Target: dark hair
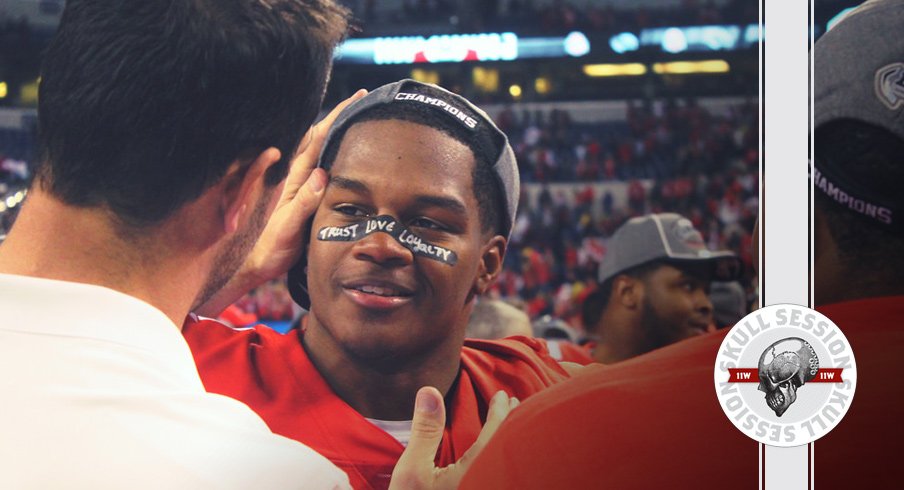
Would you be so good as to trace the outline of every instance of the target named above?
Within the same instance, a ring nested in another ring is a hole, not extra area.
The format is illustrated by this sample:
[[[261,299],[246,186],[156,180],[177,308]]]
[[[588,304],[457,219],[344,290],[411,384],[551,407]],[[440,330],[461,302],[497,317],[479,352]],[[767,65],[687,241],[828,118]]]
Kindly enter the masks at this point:
[[[473,133],[458,122],[436,108],[426,104],[400,102],[376,106],[357,115],[351,119],[332,137],[324,150],[321,165],[324,169],[329,169],[336,157],[342,141],[349,128],[358,123],[377,120],[401,120],[416,123],[439,130],[465,145],[470,149],[476,161],[472,174],[473,192],[478,203],[480,222],[483,231],[495,230],[497,234],[507,237],[509,232],[502,217],[507,215],[504,194],[493,170],[494,161],[489,160],[489,155],[499,154],[498,148],[489,148],[488,138],[475,138]]]
[[[842,169],[846,179],[869,191],[873,196],[901,202],[899,186],[904,179],[904,141],[883,128],[859,121],[847,119],[835,121],[822,125],[814,132],[815,166]],[[815,193],[815,205],[821,212],[839,252],[844,267],[857,272],[858,277],[865,274],[900,280],[900,274],[904,269],[904,256],[900,253],[904,248],[904,236],[872,218],[867,217],[839,204],[816,188]]]
[[[39,102],[39,158],[36,183],[71,206],[106,206],[126,225],[137,227],[158,223],[222,178],[231,162],[251,159],[268,147],[278,147],[283,157],[265,176],[268,186],[282,181],[301,139],[318,113],[329,74],[333,50],[346,33],[346,11],[329,0],[68,0],[57,33],[48,48],[43,61]]]

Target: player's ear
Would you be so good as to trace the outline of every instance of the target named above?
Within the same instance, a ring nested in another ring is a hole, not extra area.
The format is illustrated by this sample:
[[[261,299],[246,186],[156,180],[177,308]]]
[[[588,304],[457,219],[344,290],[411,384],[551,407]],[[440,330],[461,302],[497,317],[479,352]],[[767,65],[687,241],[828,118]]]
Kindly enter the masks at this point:
[[[612,301],[616,301],[624,307],[632,310],[638,308],[641,302],[643,291],[643,286],[640,280],[624,274],[615,277],[612,289]]]
[[[507,240],[503,237],[499,235],[494,235],[486,242],[481,249],[481,258],[474,284],[474,292],[477,294],[483,294],[495,280],[501,271],[503,265],[503,261],[507,245]]]
[[[259,199],[270,195],[265,184],[266,171],[280,160],[281,154],[278,149],[271,147],[261,152],[254,157],[250,164],[239,161],[234,161],[227,170],[223,180],[224,186],[221,202],[224,229],[228,233],[234,233],[255,208]]]

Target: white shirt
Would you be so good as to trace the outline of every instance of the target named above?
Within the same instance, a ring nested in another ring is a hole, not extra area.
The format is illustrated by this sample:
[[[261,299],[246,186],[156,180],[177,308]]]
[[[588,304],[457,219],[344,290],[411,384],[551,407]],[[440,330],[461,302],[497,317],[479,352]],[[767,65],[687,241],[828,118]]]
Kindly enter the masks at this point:
[[[389,434],[399,442],[403,447],[407,447],[411,437],[412,427],[412,420],[395,421],[391,420],[385,420],[365,418],[370,422]]]
[[[349,488],[348,476],[325,458],[300,443],[272,434],[260,417],[241,402],[205,391],[192,358],[178,327],[159,310],[135,298],[103,287],[4,274],[0,274],[0,488],[152,488],[156,489],[253,488]]]

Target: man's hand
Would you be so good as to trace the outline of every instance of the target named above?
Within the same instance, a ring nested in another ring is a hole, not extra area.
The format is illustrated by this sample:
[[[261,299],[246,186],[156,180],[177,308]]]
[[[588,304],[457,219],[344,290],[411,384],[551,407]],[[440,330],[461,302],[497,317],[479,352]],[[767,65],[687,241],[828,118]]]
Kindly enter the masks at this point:
[[[353,95],[339,104],[321,121],[309,129],[299,147],[299,152],[290,164],[290,169],[278,201],[263,232],[241,267],[225,286],[195,310],[199,315],[214,317],[253,288],[286,272],[300,257],[306,244],[303,243],[308,219],[317,209],[327,182],[326,172],[316,168],[322,146],[331,126],[342,110],[350,104],[366,95],[367,91],[361,88]]]
[[[318,160],[324,141],[333,123],[343,109],[366,94],[366,90],[362,89],[338,105],[321,121],[309,129],[300,147],[300,151],[293,161],[278,202],[261,236],[242,267],[257,276],[259,284],[285,273],[299,258],[306,244],[302,243],[304,238],[308,219],[314,212],[319,204],[328,178],[325,171],[317,168]]]
[[[390,490],[455,490],[475,458],[486,445],[499,426],[509,413],[519,403],[517,399],[508,397],[504,391],[497,392],[491,400],[488,410],[486,422],[476,441],[457,462],[444,468],[436,468],[434,461],[445,428],[445,409],[443,397],[437,389],[432,387],[423,387],[417,392],[410,442],[395,467],[390,484]]]

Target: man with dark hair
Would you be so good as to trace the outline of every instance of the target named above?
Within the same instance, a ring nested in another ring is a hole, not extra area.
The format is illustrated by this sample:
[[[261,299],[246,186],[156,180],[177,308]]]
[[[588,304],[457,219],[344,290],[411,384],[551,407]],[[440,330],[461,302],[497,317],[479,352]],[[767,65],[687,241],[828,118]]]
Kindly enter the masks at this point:
[[[898,187],[904,176],[904,43],[889,42],[888,34],[904,29],[904,0],[869,0],[839,22],[814,44],[813,55],[815,153],[811,176],[815,194],[814,261],[816,307],[842,329],[856,358],[857,390],[840,424],[813,444],[811,467],[818,488],[898,488],[901,484],[897,468],[904,428],[895,417],[904,398],[904,383],[895,377],[904,345],[901,324],[904,317],[904,266],[900,256],[904,241],[900,214],[904,209],[904,200]],[[757,484],[757,445],[732,426],[713,395],[713,366],[725,331],[685,341],[604,370],[599,370],[553,388],[522,405],[502,427],[466,476],[461,488],[549,488],[550,481],[563,488],[601,487],[622,488],[725,488],[727,482]],[[565,459],[531,451],[566,439],[574,450]],[[582,422],[590,414],[606,422],[589,427]],[[579,469],[607,461],[600,471]],[[694,457],[675,458],[675,449]]]
[[[343,111],[330,131],[319,164],[330,172],[329,184],[310,226],[306,258],[289,272],[289,287],[295,301],[310,309],[304,330],[283,336],[263,327],[238,332],[210,320],[192,320],[183,329],[208,390],[242,399],[262,415],[274,431],[308,444],[347,471],[355,488],[385,488],[391,471],[406,444],[412,425],[409,408],[420,385],[436,386],[443,394],[450,414],[435,461],[444,466],[462,457],[475,441],[486,417],[489,397],[500,389],[521,400],[569,375],[547,352],[542,341],[519,337],[500,341],[464,340],[465,331],[476,297],[486,291],[501,269],[519,195],[518,173],[513,153],[505,137],[484,113],[461,97],[436,86],[405,80],[378,88]]]
[[[69,0],[43,62],[39,104],[40,160],[25,205],[0,251],[0,373],[4,415],[0,421],[0,488],[345,488],[347,475],[309,448],[271,433],[259,416],[235,400],[205,392],[179,327],[192,307],[208,300],[243,262],[275,207],[279,216],[318,202],[326,177],[311,171],[324,131],[313,131],[309,151],[301,154],[281,194],[279,185],[320,107],[334,48],[346,31],[345,11],[328,0],[182,0],[168,1]],[[413,447],[400,471],[399,485],[418,489],[438,481],[431,460],[442,413],[435,388],[419,391]]]
[[[607,244],[607,252],[600,266],[599,279],[601,284],[597,298],[601,303],[601,314],[590,332],[597,342],[593,354],[594,360],[607,364],[618,362],[706,332],[710,329],[713,319],[713,307],[708,295],[712,280],[733,280],[738,274],[741,264],[732,252],[714,252],[707,250],[701,235],[686,218],[670,212],[633,218],[620,227]]]

